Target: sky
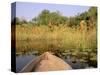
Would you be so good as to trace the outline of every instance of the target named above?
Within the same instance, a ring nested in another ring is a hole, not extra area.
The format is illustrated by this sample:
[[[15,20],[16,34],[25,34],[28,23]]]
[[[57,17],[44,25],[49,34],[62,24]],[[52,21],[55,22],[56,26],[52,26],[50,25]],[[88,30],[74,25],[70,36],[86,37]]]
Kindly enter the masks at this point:
[[[16,5],[16,17],[25,18],[26,20],[30,20],[35,17],[39,15],[40,14],[42,10],[46,9],[50,11],[51,12],[60,11],[60,13],[64,16],[71,17],[69,16],[74,16],[80,13],[87,11],[90,7],[91,6],[85,6],[73,5],[69,5],[65,4],[67,5],[59,4],[53,4],[39,3],[35,3],[21,2],[17,2]]]

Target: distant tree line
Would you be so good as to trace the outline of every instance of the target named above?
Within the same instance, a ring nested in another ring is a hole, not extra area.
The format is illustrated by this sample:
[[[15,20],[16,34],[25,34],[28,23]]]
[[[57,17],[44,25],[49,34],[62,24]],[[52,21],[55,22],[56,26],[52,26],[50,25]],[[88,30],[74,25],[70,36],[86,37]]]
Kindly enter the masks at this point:
[[[21,19],[17,17],[14,17],[11,22],[11,25],[18,25],[27,24],[28,23],[25,19]]]
[[[57,25],[55,26],[64,25],[71,27],[75,27],[79,26],[79,24],[81,20],[85,20],[87,24],[88,25],[93,24],[91,25],[96,26],[97,20],[97,8],[95,7],[91,7],[89,10],[82,13],[75,15],[77,16],[71,17],[63,16],[59,11],[53,12],[48,11],[50,10],[45,9],[36,17],[31,20],[28,22],[24,19],[20,19],[17,17],[14,18],[11,23],[12,23],[12,26],[15,22],[16,25],[28,24],[37,25]]]

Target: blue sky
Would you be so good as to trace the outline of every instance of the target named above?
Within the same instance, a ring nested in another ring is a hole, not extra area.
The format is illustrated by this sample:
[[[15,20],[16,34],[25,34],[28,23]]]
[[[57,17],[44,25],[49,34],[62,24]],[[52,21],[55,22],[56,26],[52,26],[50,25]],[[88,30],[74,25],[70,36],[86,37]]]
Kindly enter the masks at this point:
[[[16,16],[21,18],[25,18],[26,20],[30,20],[35,17],[38,16],[39,12],[40,14],[42,10],[47,9],[51,11],[52,12],[56,11],[60,11],[62,15],[70,17],[70,16],[74,16],[78,14],[79,13],[81,13],[86,11],[91,7],[89,6],[85,6],[71,5],[56,4],[52,4],[38,3],[33,3],[21,2],[17,2],[16,7]]]

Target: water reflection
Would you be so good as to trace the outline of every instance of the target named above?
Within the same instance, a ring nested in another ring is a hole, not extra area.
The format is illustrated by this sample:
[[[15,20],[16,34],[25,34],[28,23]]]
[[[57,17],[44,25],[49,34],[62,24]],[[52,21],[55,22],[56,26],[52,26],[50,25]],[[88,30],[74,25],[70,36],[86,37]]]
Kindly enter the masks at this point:
[[[97,61],[95,60],[96,61],[92,61],[88,60],[90,61],[86,60],[84,61],[85,60],[83,59],[79,59],[75,57],[77,56],[74,56],[71,54],[66,55],[68,54],[66,53],[61,53],[63,54],[59,57],[61,58],[70,65],[72,65],[70,66],[74,69],[78,69],[91,68],[89,67],[94,68],[98,67],[97,66]],[[39,56],[39,54],[36,50],[36,52],[25,54],[21,55],[17,55],[16,60],[16,71],[18,72],[29,62],[34,59],[38,56]],[[82,60],[83,60],[82,62],[81,60]]]
[[[18,55],[16,58],[16,72],[18,72],[28,63],[35,58],[37,57],[34,55]]]
[[[65,61],[72,66],[73,69],[80,69],[89,68],[91,67],[96,68],[97,66],[97,49],[71,49],[73,48],[67,49],[65,45],[64,47],[64,43],[62,46],[60,38],[59,40],[48,40],[48,41],[44,39],[45,40],[41,39],[43,40],[36,40],[28,41],[30,40],[26,41],[17,41],[16,44],[17,42],[16,47],[17,51],[16,56],[16,69],[18,73],[29,61],[30,61],[40,55],[47,51],[48,51],[57,56],[58,57],[62,58]]]

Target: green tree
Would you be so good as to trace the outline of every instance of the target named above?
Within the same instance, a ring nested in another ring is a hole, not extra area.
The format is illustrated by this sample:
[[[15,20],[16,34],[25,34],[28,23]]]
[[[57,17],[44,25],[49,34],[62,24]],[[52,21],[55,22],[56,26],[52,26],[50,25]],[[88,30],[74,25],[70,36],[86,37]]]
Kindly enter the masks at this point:
[[[44,10],[39,14],[40,15],[32,19],[33,22],[39,24],[44,25],[48,25],[51,21],[51,24],[55,25],[64,24],[66,22],[67,18],[67,17],[61,15],[59,11],[53,12],[49,12],[51,11],[44,9],[46,10]]]
[[[14,17],[12,21],[11,22],[12,25],[20,25],[21,23],[20,19],[18,17]]]

